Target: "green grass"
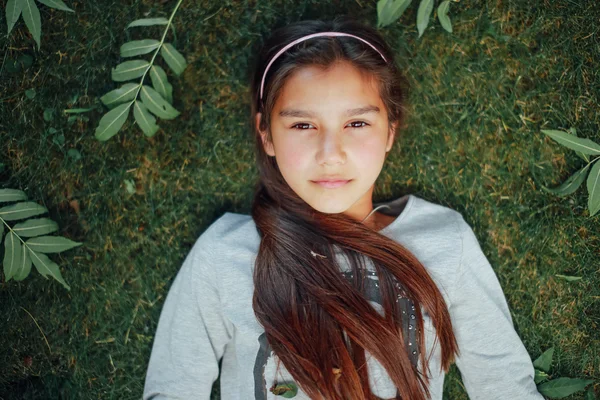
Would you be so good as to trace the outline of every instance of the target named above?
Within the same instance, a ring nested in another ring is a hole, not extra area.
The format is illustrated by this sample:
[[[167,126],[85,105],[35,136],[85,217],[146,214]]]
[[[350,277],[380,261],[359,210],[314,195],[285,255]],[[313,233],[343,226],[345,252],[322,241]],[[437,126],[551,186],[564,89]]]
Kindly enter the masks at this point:
[[[110,69],[118,64],[120,45],[129,40],[159,37],[159,27],[124,30],[129,22],[147,15],[168,17],[174,1],[66,1],[77,13],[65,13],[42,6],[42,47],[39,53],[21,19],[8,37],[2,37],[1,53],[6,61],[28,53],[34,57],[32,67],[13,74],[0,66],[0,187],[20,188],[51,211],[49,217],[59,222],[61,234],[85,245],[52,257],[59,265],[71,291],[33,271],[25,281],[0,284],[0,399],[138,399],[141,395],[153,335],[168,288],[192,244],[208,225],[226,211],[249,213],[253,183],[257,175],[249,142],[248,59],[256,45],[273,27],[304,18],[329,18],[344,12],[375,22],[375,1],[233,2],[184,2],[176,18],[177,46],[190,64],[179,79],[169,73],[179,117],[171,121],[158,121],[162,129],[153,139],[146,139],[130,117],[123,130],[105,144],[94,139],[94,129],[105,110],[86,113],[89,119],[68,123],[62,109],[89,106],[116,85],[110,79]],[[376,202],[409,192],[460,211],[474,229],[505,290],[516,328],[533,359],[555,345],[552,375],[595,379],[600,385],[600,226],[598,216],[589,218],[585,188],[563,199],[542,191],[540,185],[556,186],[584,165],[580,158],[543,135],[539,130],[577,128],[578,135],[600,142],[598,97],[600,82],[598,59],[600,9],[590,1],[465,0],[449,7],[455,33],[449,35],[433,18],[422,39],[416,39],[416,1],[398,23],[383,29],[412,83],[411,114],[377,183]],[[446,399],[467,399],[455,367],[446,379]],[[125,189],[124,179],[134,180],[138,192],[130,196]],[[583,276],[581,281],[565,282],[555,274]],[[74,161],[66,153],[70,148],[78,149],[83,158]],[[52,122],[42,119],[45,108],[56,109]],[[35,99],[27,99],[25,90],[35,88]],[[80,98],[75,105],[68,103],[76,94]],[[568,399],[583,399],[581,392]]]

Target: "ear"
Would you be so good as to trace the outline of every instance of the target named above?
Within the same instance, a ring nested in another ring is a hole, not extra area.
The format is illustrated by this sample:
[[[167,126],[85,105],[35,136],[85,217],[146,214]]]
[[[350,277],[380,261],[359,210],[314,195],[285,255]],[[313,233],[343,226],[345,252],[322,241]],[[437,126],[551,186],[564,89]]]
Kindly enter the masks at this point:
[[[389,152],[391,149],[395,139],[398,122],[396,122],[391,125],[393,126],[389,128],[387,143],[386,148],[386,152]]]
[[[267,141],[267,132],[262,130],[260,130],[260,121],[262,117],[262,113],[258,112],[255,119],[256,129],[259,133],[261,137],[262,144],[265,151],[269,156],[275,156],[274,148],[272,143]]]

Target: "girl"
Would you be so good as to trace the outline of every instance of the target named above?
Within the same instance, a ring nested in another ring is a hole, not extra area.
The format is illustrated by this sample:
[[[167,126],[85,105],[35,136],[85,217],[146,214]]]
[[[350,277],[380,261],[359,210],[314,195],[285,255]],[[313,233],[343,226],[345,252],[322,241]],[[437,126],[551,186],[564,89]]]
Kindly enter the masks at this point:
[[[373,187],[405,116],[406,82],[394,62],[394,53],[377,31],[350,18],[340,17],[332,21],[301,21],[275,31],[258,56],[251,87],[252,121],[260,176],[250,215],[225,212],[197,240],[172,284],[160,317],[145,382],[143,399],[208,399],[219,373],[222,400],[277,399],[442,399],[444,376],[453,361],[457,364],[470,399],[542,400],[535,386],[532,362],[515,329],[501,287],[472,230],[459,212],[410,194],[372,206]]]

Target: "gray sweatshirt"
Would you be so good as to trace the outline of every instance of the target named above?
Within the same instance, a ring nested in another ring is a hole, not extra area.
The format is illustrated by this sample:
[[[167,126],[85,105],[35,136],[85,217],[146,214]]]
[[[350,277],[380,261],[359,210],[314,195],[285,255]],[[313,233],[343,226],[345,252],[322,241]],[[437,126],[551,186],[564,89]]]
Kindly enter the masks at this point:
[[[253,286],[252,271],[261,238],[250,215],[226,212],[201,234],[184,261],[170,289],[161,312],[146,376],[143,399],[209,399],[212,386],[220,374],[221,399],[226,400],[275,400],[284,398],[269,391],[274,383],[294,382],[282,363],[276,374],[276,358],[266,341],[263,328],[256,319],[252,307]],[[543,400],[534,383],[534,370],[531,359],[513,326],[512,318],[500,284],[473,231],[458,211],[409,194],[391,201],[375,203],[374,207],[385,204],[391,208],[378,208],[380,212],[398,217],[380,232],[400,243],[413,253],[425,267],[438,286],[448,306],[461,355],[455,360],[470,400]],[[431,400],[442,400],[444,374],[440,367],[440,345],[434,345],[435,330],[428,315],[424,313],[426,359],[433,351],[429,364]],[[370,386],[373,393],[383,399],[393,398],[397,392],[391,380],[378,361],[366,352]],[[300,388],[294,399],[310,399]],[[379,313],[383,311],[377,302],[370,302]],[[344,266],[345,257],[337,260]],[[425,370],[419,362],[420,371]]]

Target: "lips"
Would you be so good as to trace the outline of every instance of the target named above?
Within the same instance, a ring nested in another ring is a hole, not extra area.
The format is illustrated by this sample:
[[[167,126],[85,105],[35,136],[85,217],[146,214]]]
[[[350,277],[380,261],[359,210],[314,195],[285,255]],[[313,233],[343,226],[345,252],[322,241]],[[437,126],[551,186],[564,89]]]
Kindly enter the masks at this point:
[[[323,187],[330,188],[335,188],[343,186],[352,180],[322,180],[318,181],[311,181]]]

